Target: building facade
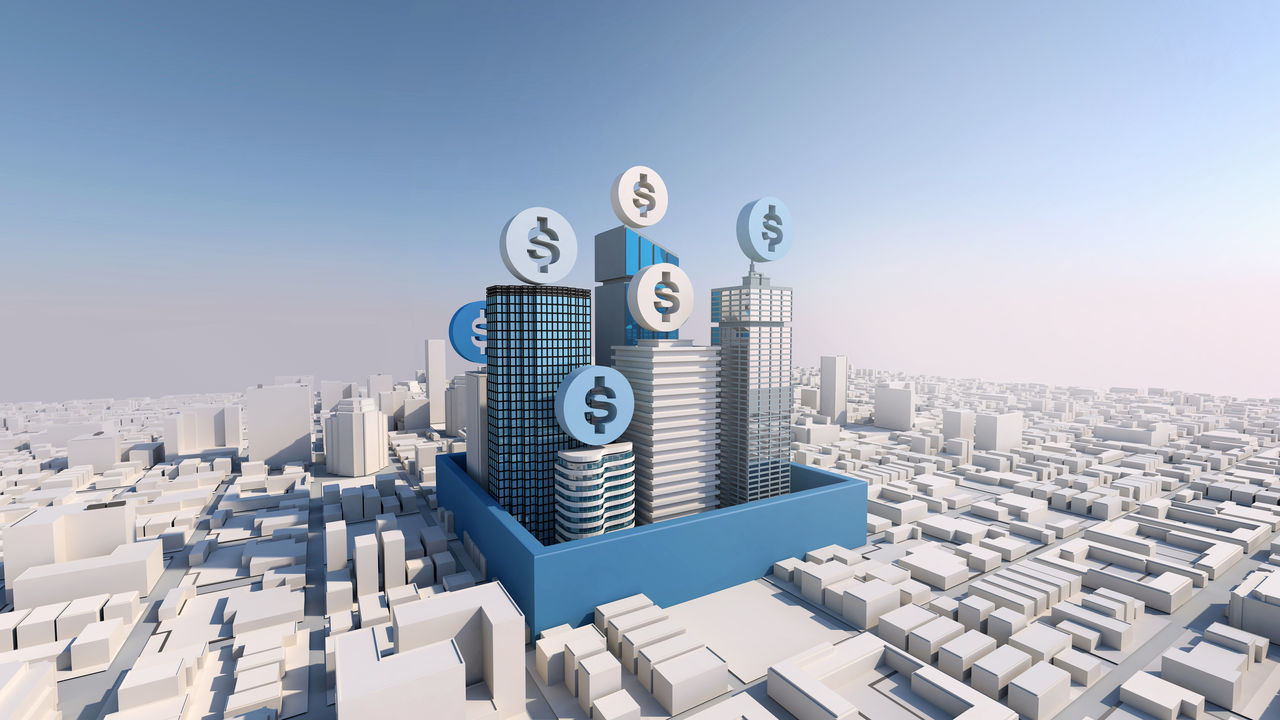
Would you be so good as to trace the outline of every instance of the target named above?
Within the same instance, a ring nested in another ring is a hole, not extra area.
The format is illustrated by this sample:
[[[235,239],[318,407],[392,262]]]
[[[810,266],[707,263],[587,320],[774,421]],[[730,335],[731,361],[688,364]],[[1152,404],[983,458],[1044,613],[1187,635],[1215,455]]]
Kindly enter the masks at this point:
[[[630,278],[645,267],[659,263],[679,264],[678,256],[635,232],[626,225],[598,234],[595,239],[595,281],[602,284],[595,289],[595,364],[607,366],[613,364],[612,347],[630,345],[646,339],[678,339],[678,330],[666,331],[651,331],[639,325],[631,315],[626,298]]]
[[[635,523],[634,453],[630,442],[617,442],[602,446],[592,446],[559,451],[554,470],[556,542],[565,542],[632,527]]]
[[[847,357],[841,356],[822,356],[820,363],[820,392],[819,413],[827,417],[833,425],[844,425],[847,421],[848,381]]]
[[[712,344],[720,348],[721,370],[720,437],[719,443],[720,503],[722,507],[783,495],[790,491],[790,413],[793,394],[791,372],[791,341],[792,289],[772,286],[768,278],[752,270],[739,286],[713,289],[711,302]]]
[[[334,412],[324,419],[324,440],[326,469],[331,474],[349,477],[358,477],[373,474],[387,465],[388,455],[388,433],[385,414],[377,409],[373,400],[366,398],[351,398],[340,400]]]
[[[613,347],[614,367],[630,381],[635,399],[635,409],[631,425],[621,438],[632,443],[636,459],[636,516],[638,524],[648,524],[714,509],[719,506],[718,438],[719,348],[695,346],[690,340],[640,340],[637,345]]]
[[[487,349],[487,488],[490,495],[543,544],[555,543],[554,468],[558,451],[580,446],[559,426],[554,411],[555,394],[562,380],[572,371],[591,362],[591,313],[590,290],[551,286],[489,286],[486,301]]]

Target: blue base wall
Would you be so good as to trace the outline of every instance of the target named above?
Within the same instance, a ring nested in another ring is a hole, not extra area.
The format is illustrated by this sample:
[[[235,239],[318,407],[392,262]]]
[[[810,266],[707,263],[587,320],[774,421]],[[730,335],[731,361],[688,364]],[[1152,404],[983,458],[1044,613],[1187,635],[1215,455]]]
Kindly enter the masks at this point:
[[[440,505],[454,512],[455,533],[468,532],[485,557],[490,578],[498,578],[524,612],[535,635],[545,629],[564,623],[578,626],[589,620],[595,606],[641,592],[661,606],[673,605],[766,575],[774,562],[834,543],[854,549],[866,543],[867,486],[863,481],[808,466],[792,464],[792,494],[551,546],[542,546],[465,473],[465,454],[437,455],[437,494]]]

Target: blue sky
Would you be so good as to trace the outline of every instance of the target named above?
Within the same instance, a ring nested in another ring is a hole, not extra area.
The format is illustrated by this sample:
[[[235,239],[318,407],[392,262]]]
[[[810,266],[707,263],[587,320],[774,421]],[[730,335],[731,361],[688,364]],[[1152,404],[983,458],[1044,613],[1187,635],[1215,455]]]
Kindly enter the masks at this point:
[[[497,254],[497,235],[508,217],[533,204],[554,207],[572,222],[585,249],[567,284],[591,285],[590,237],[617,224],[606,197],[614,175],[635,163],[657,168],[671,192],[670,210],[647,235],[678,252],[705,302],[709,288],[734,283],[746,268],[732,233],[741,205],[767,193],[787,200],[799,229],[791,255],[767,269],[777,283],[796,287],[795,361],[843,352],[854,366],[1027,381],[1168,386],[1217,392],[1278,395],[1280,217],[1280,6],[1270,2],[854,3],[122,3],[10,6],[0,11],[0,325],[0,401],[234,390],[290,372],[353,380],[381,370],[405,378],[422,363],[421,338],[443,336],[452,310],[508,278]],[[696,312],[687,335],[706,340],[706,310]]]

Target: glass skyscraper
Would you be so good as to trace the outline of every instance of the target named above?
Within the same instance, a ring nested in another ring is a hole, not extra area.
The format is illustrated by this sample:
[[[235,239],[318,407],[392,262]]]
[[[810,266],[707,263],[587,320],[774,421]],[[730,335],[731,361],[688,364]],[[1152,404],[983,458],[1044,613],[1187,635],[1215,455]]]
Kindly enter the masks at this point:
[[[633,319],[627,306],[626,295],[630,278],[646,266],[661,263],[679,264],[678,256],[635,232],[630,227],[620,226],[595,236],[595,281],[603,284],[596,288],[595,364],[613,366],[612,347],[621,345],[633,346],[643,339],[678,339],[678,330],[666,331],[653,331],[642,327]]]
[[[487,488],[490,495],[544,545],[555,543],[555,511],[554,470],[558,451],[581,446],[560,428],[554,413],[554,395],[568,373],[591,362],[590,292],[584,289],[552,286],[489,286],[486,305],[487,347]]]
[[[753,269],[739,286],[713,289],[711,302],[712,344],[720,347],[721,377],[719,468],[721,507],[787,494],[790,488],[790,413],[792,402],[791,361],[791,339],[792,289],[772,286],[768,278]]]

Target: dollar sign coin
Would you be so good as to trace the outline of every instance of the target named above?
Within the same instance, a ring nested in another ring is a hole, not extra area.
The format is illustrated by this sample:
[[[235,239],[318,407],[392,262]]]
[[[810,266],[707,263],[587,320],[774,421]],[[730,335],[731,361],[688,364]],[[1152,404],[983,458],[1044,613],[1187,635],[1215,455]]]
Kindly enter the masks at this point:
[[[609,424],[617,418],[617,405],[610,401],[616,399],[616,392],[608,386],[603,376],[596,376],[591,389],[587,391],[586,400],[588,411],[584,413],[584,417],[595,429],[596,435],[602,435],[607,432]]]
[[[449,326],[450,343],[457,354],[467,361],[479,364],[487,364],[487,336],[485,320],[486,302],[482,300],[469,303],[463,306],[452,316]]]
[[[767,245],[767,249],[771,253],[775,252],[778,244],[782,241],[784,234],[780,226],[784,223],[777,211],[777,205],[771,204],[762,219],[762,223],[763,229],[762,236]]]
[[[559,213],[544,207],[533,207],[522,211],[509,220],[502,230],[499,246],[502,259],[508,270],[519,279],[530,284],[551,284],[563,279],[572,269],[577,257],[577,241],[572,227]]]
[[[749,259],[758,262],[766,262],[779,259],[789,251],[794,230],[789,210],[783,202],[773,197],[765,197],[747,204],[740,211],[737,222],[737,235],[740,248]]]
[[[660,263],[644,267],[628,281],[627,296],[628,308],[634,320],[646,329],[660,332],[676,330],[691,316],[694,304],[692,284],[687,274],[676,265],[669,263]]]
[[[634,394],[628,379],[615,369],[601,366],[587,365],[570,372],[557,388],[554,404],[554,411],[560,427],[575,440],[590,445],[603,445],[614,441],[626,431],[634,414]]]
[[[537,263],[539,273],[548,274],[548,267],[558,261],[560,254],[558,234],[549,226],[547,217],[538,216],[537,218],[538,225],[530,231],[529,241],[536,247],[528,249],[528,255]]]
[[[667,192],[665,184],[659,175],[650,168],[643,166],[634,166],[620,174],[613,183],[611,195],[611,203],[616,216],[626,225],[634,229],[650,226],[662,219],[667,209]]]

